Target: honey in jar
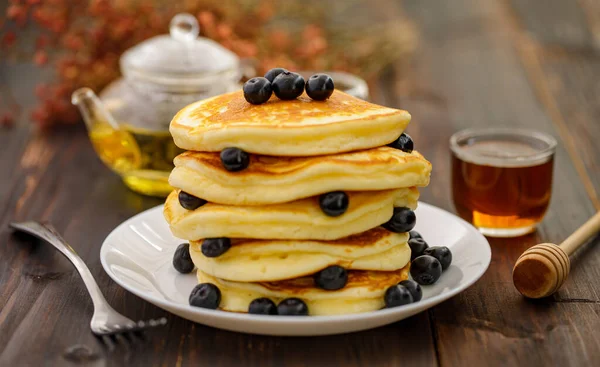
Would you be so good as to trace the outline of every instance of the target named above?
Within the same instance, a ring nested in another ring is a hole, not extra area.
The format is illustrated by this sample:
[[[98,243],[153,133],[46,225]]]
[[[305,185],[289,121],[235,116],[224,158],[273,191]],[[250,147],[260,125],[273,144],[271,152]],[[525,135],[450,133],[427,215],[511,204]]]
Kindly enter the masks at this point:
[[[541,133],[516,129],[476,129],[459,132],[451,138],[452,159],[452,191],[454,204],[457,212],[464,219],[470,222],[485,235],[500,237],[509,237],[522,235],[533,231],[538,223],[542,220],[550,202],[552,187],[554,153],[556,142],[552,137]]]

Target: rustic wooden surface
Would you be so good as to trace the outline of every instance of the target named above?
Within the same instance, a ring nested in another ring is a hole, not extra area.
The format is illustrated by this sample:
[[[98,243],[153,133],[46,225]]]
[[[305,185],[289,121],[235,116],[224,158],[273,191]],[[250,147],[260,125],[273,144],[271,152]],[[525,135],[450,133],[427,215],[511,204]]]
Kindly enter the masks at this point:
[[[537,301],[525,301],[512,287],[511,269],[521,251],[539,242],[559,242],[600,208],[600,4],[594,0],[565,1],[507,0],[404,1],[378,0],[372,2],[392,17],[403,7],[418,27],[422,39],[407,76],[394,65],[371,86],[374,101],[410,110],[414,118],[409,130],[419,150],[434,163],[433,183],[423,194],[423,200],[452,211],[449,182],[448,137],[456,130],[472,126],[503,125],[528,127],[552,133],[559,140],[552,205],[537,233],[518,239],[490,239],[494,256],[488,272],[470,289],[433,309],[393,325],[354,334],[314,338],[281,338],[238,334],[202,326],[168,314],[118,287],[103,271],[98,256],[102,240],[120,221],[161,202],[129,192],[97,159],[82,128],[76,127],[42,135],[35,133],[28,121],[34,81],[42,77],[28,65],[10,66],[0,63],[0,81],[25,107],[15,129],[0,130],[0,326],[0,366],[80,365],[101,366],[125,365],[288,366],[449,366],[482,365],[571,366],[600,365],[600,247],[590,243],[575,255],[571,277],[554,297]],[[168,328],[148,335],[147,341],[108,355],[87,328],[93,307],[79,278],[68,262],[49,246],[41,245],[24,236],[13,235],[7,227],[10,221],[29,219],[52,221],[86,261],[111,304],[126,315],[140,319],[169,316]]]

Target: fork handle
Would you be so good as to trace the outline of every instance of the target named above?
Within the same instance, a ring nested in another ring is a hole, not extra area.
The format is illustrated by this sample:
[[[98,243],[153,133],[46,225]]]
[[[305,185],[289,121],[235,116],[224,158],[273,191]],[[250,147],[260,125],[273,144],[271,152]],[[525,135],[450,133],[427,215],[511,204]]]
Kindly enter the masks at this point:
[[[59,251],[74,265],[82,279],[91,297],[94,307],[94,312],[107,309],[108,304],[85,262],[81,258],[69,244],[64,240],[53,226],[49,224],[44,224],[36,222],[28,222],[24,223],[11,223],[10,226],[15,229],[28,233],[49,243]]]

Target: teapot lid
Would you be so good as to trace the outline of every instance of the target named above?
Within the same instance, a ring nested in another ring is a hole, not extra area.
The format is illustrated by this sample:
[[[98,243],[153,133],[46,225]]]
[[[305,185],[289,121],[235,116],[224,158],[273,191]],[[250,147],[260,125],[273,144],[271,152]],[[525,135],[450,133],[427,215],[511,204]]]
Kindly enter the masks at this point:
[[[239,58],[234,53],[208,38],[199,37],[199,25],[197,20],[192,14],[182,13],[174,16],[170,23],[170,35],[162,35],[151,38],[127,50],[120,58],[121,71],[127,79],[155,84],[171,89],[182,90],[198,87],[218,81],[223,78],[236,81],[239,76]]]

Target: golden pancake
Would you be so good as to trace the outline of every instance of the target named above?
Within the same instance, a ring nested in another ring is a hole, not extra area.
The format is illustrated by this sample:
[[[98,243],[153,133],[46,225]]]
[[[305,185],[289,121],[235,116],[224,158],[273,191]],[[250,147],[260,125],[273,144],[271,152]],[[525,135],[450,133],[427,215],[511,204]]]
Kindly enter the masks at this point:
[[[277,303],[286,298],[295,297],[302,299],[308,307],[309,315],[315,316],[322,315],[336,315],[358,313],[379,310],[385,306],[384,299],[385,292],[389,287],[407,279],[410,265],[406,265],[404,268],[394,271],[385,272],[352,270],[348,272],[348,283],[344,288],[334,291],[320,289],[315,286],[312,277],[307,277],[275,282],[247,283],[229,281],[213,277],[199,270],[197,271],[198,283],[212,283],[220,289],[221,299],[219,309],[227,311],[240,312],[247,312],[249,304],[255,299],[265,297]]]
[[[410,121],[410,114],[405,111],[379,106],[359,99],[336,90],[327,101],[314,101],[305,94],[294,100],[283,101],[274,96],[266,103],[259,105],[253,105],[246,102],[242,90],[199,101],[183,108],[171,121],[170,130],[176,145],[182,149],[209,152],[217,152],[229,147],[236,147],[250,153],[277,156],[311,156],[345,152],[382,146],[391,142],[400,136]]]
[[[169,178],[169,183],[174,187],[211,202],[232,205],[261,205],[287,202],[336,190],[353,191],[371,191],[428,185],[431,171],[431,164],[415,151],[408,153],[388,147],[381,147],[372,149],[334,155],[314,157],[278,157],[251,155],[249,167],[239,172],[230,172],[223,167],[218,153],[197,152],[187,151],[174,159],[175,167]]]
[[[388,221],[392,216],[394,207],[416,208],[419,194],[417,188],[401,188],[403,189],[366,192],[348,192],[349,206],[345,213],[336,217],[327,216],[320,208],[318,197],[312,197],[287,203],[258,206],[236,206],[208,203],[194,210],[186,210],[179,204],[177,191],[172,192],[167,198],[164,209],[164,214],[173,234],[177,237],[188,240],[219,237],[265,239],[302,239],[335,240],[372,229]]]
[[[234,239],[230,249],[219,257],[210,258],[203,255],[201,251],[202,241],[190,241],[190,253],[194,264],[205,273],[223,279],[242,282],[254,282],[275,281],[296,278],[313,274],[331,265],[338,265],[347,269],[364,270],[392,271],[404,267],[410,260],[411,250],[407,244],[408,234],[390,232],[381,226],[365,232],[334,241],[298,240],[268,240]]]

